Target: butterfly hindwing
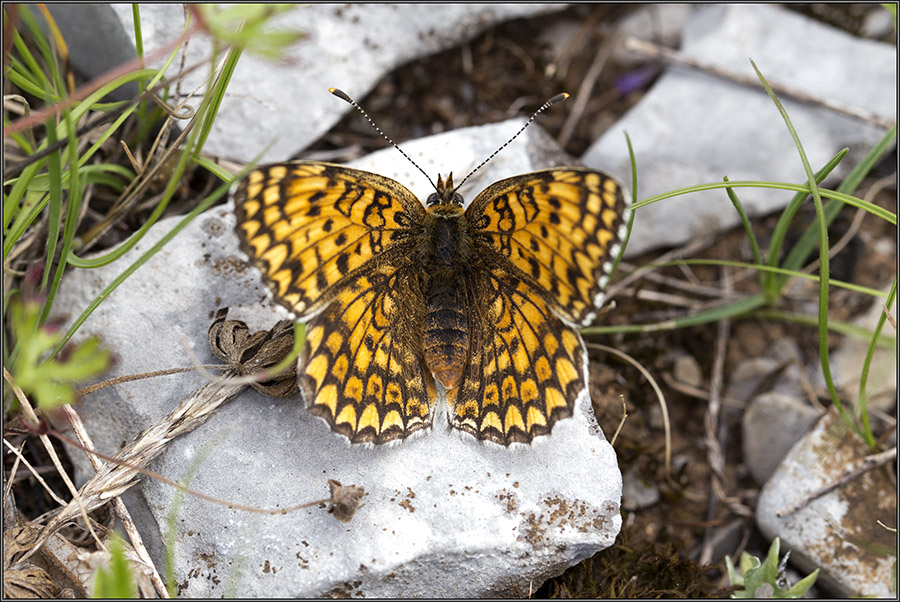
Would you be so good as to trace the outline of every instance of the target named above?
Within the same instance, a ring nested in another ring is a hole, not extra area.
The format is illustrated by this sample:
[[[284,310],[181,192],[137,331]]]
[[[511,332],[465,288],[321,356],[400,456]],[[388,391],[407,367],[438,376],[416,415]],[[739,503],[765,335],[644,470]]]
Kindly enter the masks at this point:
[[[469,316],[478,333],[472,345],[468,364],[459,387],[447,392],[450,424],[474,435],[504,445],[514,442],[530,443],[534,437],[549,433],[556,421],[571,416],[576,398],[586,387],[584,367],[586,359],[580,335],[553,313],[543,296],[535,294],[531,286],[513,275],[500,264],[475,276],[474,290],[478,292]]]
[[[389,270],[383,268],[370,270],[352,279],[326,309],[308,322],[306,345],[300,359],[300,386],[311,412],[325,419],[334,430],[345,435],[353,442],[381,443],[406,436],[431,424],[431,414],[436,394],[432,378],[422,367],[421,355],[415,352],[421,345],[421,324],[424,318],[424,303],[420,298],[416,274],[409,269]]]

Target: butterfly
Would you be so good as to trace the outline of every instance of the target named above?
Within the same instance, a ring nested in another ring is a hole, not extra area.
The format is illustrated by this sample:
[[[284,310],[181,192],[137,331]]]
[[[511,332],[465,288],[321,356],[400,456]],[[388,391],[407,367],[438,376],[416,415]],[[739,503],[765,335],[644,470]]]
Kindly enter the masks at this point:
[[[275,300],[306,324],[306,343],[299,360],[298,381],[307,408],[352,442],[386,443],[430,427],[439,400],[443,401],[450,426],[497,444],[526,443],[550,432],[556,422],[572,415],[576,399],[587,392],[587,353],[577,328],[591,323],[604,300],[604,290],[625,233],[630,201],[622,187],[609,174],[581,167],[557,167],[499,180],[477,195],[466,209],[451,176],[440,178],[424,204],[402,184],[384,176],[324,162],[299,161],[257,167],[238,183],[233,196],[241,248],[259,269]]]

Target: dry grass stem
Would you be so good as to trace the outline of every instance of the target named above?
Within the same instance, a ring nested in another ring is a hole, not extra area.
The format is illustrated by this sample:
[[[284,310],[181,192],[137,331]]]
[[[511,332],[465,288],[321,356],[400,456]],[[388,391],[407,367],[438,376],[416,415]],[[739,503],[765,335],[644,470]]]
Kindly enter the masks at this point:
[[[635,298],[642,300],[663,303],[671,306],[682,307],[692,309],[697,308],[701,303],[697,300],[680,295],[676,295],[659,291],[643,289],[634,291]]]
[[[615,447],[615,443],[620,432],[625,423],[628,416],[627,410],[627,406],[623,397],[622,399],[623,413],[615,432],[613,434],[609,441],[611,446]]]
[[[144,545],[143,540],[127,508],[119,496],[113,498],[113,507],[127,534],[137,557],[149,572],[149,578],[154,590],[160,598],[168,598],[168,591],[148,551]],[[65,405],[63,408],[67,418],[73,429],[74,433],[85,450],[94,451],[95,447],[80,417],[71,405]],[[86,453],[95,471],[99,471],[103,464],[97,456],[91,453]]]
[[[66,502],[56,494],[41,476],[39,472],[35,469],[21,453],[21,449],[16,449],[11,443],[4,438],[3,442],[16,457],[16,464],[11,472],[7,488],[7,494],[11,488],[13,481],[13,476],[17,467],[18,462],[21,462],[48,494],[53,499],[61,506],[65,506]]]
[[[723,297],[723,292],[721,288],[707,285],[700,282],[694,275],[692,271],[688,271],[690,282],[668,276],[658,272],[652,271],[644,272],[644,279],[648,281],[688,293],[706,297],[719,298]],[[636,269],[636,266],[624,262],[620,262],[619,269],[631,270]],[[682,265],[678,267],[690,267]]]
[[[672,449],[671,436],[671,427],[669,419],[668,408],[663,392],[649,371],[642,365],[629,355],[617,349],[605,345],[594,343],[586,343],[587,347],[608,352],[624,360],[632,365],[641,372],[656,393],[660,406],[664,428],[665,438],[665,468],[666,478],[671,484],[671,453]]]
[[[662,380],[671,388],[683,394],[708,402],[709,398],[709,390],[703,389],[677,381],[669,373],[662,373]],[[735,409],[742,410],[746,407],[748,402],[727,397],[720,397],[720,403],[724,406],[730,407]]]
[[[672,260],[695,255],[702,250],[716,242],[716,238],[711,235],[696,239],[691,242],[681,247],[672,250],[658,257],[655,261],[656,264],[661,264]],[[654,270],[661,269],[662,266],[650,264],[652,265],[638,267],[632,271],[620,280],[610,285],[607,289],[606,299],[612,299],[624,289],[629,286],[634,282],[642,278],[649,272]]]
[[[728,497],[725,488],[725,455],[723,450],[728,437],[728,426],[726,420],[720,420],[721,401],[720,394],[723,387],[725,359],[730,332],[731,320],[726,318],[717,322],[717,332],[707,408],[704,424],[705,435],[704,439],[707,449],[707,459],[710,470],[711,492],[708,502],[707,521],[711,523],[715,519],[718,501],[724,501],[732,511],[741,516],[752,516],[752,510],[742,504],[738,498]],[[711,526],[705,530],[701,554],[699,560],[700,564],[708,564],[711,560],[713,543],[712,539],[713,531]],[[723,280],[726,292],[731,292],[730,269],[723,268]]]
[[[47,451],[60,477],[64,482],[74,498],[65,508],[71,508],[74,516],[80,515],[84,520],[89,531],[99,546],[102,548],[102,542],[93,529],[87,515],[87,512],[77,489],[63,466],[55,449],[47,434],[40,434],[39,438]],[[26,418],[35,428],[39,425],[40,421],[29,401],[22,390],[14,381],[5,366],[3,370],[4,378],[10,385],[20,404],[21,409]],[[23,560],[27,559],[28,554]]]
[[[614,49],[621,39],[615,31],[611,35],[606,36],[604,43],[600,46],[588,71],[585,75],[576,93],[572,109],[567,118],[557,139],[561,146],[566,146],[574,132],[575,128],[582,116],[596,82],[610,58]]]
[[[76,498],[60,511],[42,530],[33,550],[37,549],[55,532],[81,513],[86,520],[86,513],[102,506],[110,499],[119,495],[136,483],[139,469],[144,467],[164,450],[167,443],[178,436],[192,431],[206,421],[219,406],[242,391],[246,385],[234,385],[226,378],[218,382],[208,383],[183,400],[171,413],[138,435],[114,457],[115,462],[104,463],[93,477],[77,492]]]
[[[814,500],[852,481],[866,472],[895,460],[897,456],[897,446],[888,450],[865,457],[856,464],[846,468],[837,480],[817,490],[807,494],[795,502],[777,511],[775,516],[782,518],[801,509]]]

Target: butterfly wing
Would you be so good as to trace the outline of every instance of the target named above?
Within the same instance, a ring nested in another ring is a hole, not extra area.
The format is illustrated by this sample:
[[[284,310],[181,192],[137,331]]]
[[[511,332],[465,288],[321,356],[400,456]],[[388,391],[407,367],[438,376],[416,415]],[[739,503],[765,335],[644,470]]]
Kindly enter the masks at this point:
[[[448,391],[451,424],[480,438],[507,445],[515,441],[528,443],[537,435],[549,433],[555,422],[572,414],[576,399],[587,391],[586,351],[575,325],[590,323],[602,303],[604,289],[623,234],[628,210],[627,197],[613,179],[597,171],[577,168],[560,168],[540,171],[500,181],[478,195],[466,211],[478,259],[471,272],[470,321],[478,337],[471,346],[470,357],[458,389]]]
[[[424,215],[424,208],[415,196],[399,183],[379,175],[331,164],[314,162],[298,162],[258,167],[240,182],[234,193],[237,229],[242,249],[259,268],[275,299],[301,320],[319,311],[341,290],[344,278],[377,256],[382,262],[384,254],[403,257],[400,247],[409,240]]]
[[[415,431],[429,426],[436,393],[433,379],[428,371],[423,369],[420,349],[425,306],[411,291],[421,290],[418,273],[410,269],[397,269],[383,265],[352,278],[325,309],[310,320],[307,326],[307,339],[300,361],[300,385],[311,412],[325,419],[334,431],[344,434],[354,442],[382,443],[407,436]]]
[[[586,356],[580,335],[559,318],[542,295],[536,294],[530,284],[518,278],[505,264],[497,263],[471,273],[475,281],[472,287],[477,293],[469,305],[475,307],[469,318],[476,325],[468,362],[459,387],[447,391],[450,424],[480,438],[506,445],[515,442],[530,443],[535,436],[549,433],[555,421],[571,416],[575,400],[586,385]]]
[[[354,442],[383,442],[404,437],[431,424],[431,410],[436,396],[431,375],[423,370],[420,350],[425,301],[412,258],[424,211],[420,202],[401,184],[375,174],[324,163],[301,162],[260,167],[249,174],[236,188],[234,199],[241,247],[260,269],[275,298],[307,324],[306,344],[299,360],[299,386],[309,409]]]
[[[570,323],[585,326],[592,321],[603,302],[603,292],[623,237],[629,211],[629,199],[614,179],[604,173],[584,168],[567,167],[544,170],[499,181],[481,192],[465,211],[475,230],[478,241],[508,259],[519,275],[547,298],[556,312]]]

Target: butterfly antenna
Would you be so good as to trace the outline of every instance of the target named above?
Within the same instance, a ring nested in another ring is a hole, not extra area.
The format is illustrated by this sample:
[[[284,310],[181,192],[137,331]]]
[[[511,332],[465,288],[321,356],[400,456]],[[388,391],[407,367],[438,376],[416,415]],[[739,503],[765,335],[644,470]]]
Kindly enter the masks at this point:
[[[486,164],[524,131],[534,120],[539,114],[553,105],[565,100],[569,97],[569,93],[561,93],[554,96],[543,104],[530,118],[514,136],[513,136],[466,176],[456,185],[455,190],[460,189],[466,180]]]
[[[361,113],[375,130],[395,148],[426,177],[433,187],[439,192],[437,187],[425,171],[414,161],[389,137],[378,126],[369,116],[364,109],[342,90],[333,87],[328,89],[330,93],[350,104]]]

